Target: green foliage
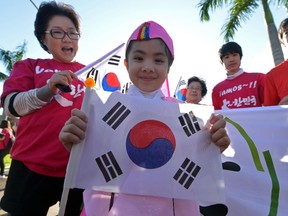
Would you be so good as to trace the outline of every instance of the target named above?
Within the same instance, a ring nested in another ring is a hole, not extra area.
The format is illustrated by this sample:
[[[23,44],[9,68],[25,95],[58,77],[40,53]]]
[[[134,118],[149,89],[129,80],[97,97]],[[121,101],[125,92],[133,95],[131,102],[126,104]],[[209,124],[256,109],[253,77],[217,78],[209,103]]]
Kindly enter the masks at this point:
[[[10,75],[12,68],[15,63],[23,58],[26,52],[27,46],[27,42],[25,41],[20,45],[18,45],[14,51],[4,50],[0,48],[0,60],[3,64],[6,70],[7,71],[0,72],[0,80],[5,80]]]
[[[228,6],[228,16],[226,22],[221,29],[221,34],[224,35],[224,40],[227,42],[233,39],[238,29],[238,28],[242,27],[240,23],[246,22],[261,5],[265,15],[265,19],[267,26],[272,53],[275,65],[279,64],[280,62],[284,61],[284,55],[277,35],[276,28],[271,11],[268,4],[277,4],[278,7],[283,6],[288,10],[288,0],[279,0],[275,1],[267,0],[201,0],[197,5],[200,10],[199,13],[201,21],[210,21],[210,15],[209,13],[215,10],[224,6]]]
[[[5,170],[10,168],[11,162],[12,158],[11,160],[10,154],[6,155],[4,158]]]

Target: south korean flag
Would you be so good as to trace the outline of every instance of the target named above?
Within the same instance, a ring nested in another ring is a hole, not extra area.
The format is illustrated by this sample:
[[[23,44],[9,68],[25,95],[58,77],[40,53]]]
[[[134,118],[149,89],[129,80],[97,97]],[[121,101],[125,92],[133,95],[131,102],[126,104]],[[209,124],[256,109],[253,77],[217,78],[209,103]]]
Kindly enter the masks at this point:
[[[186,104],[181,104],[160,100],[155,100],[127,95],[120,92],[100,92],[93,90],[89,101],[88,126],[84,143],[80,144],[82,148],[80,152],[78,167],[73,170],[75,174],[71,186],[79,188],[92,189],[100,191],[164,197],[215,202],[224,201],[224,185],[222,175],[221,155],[219,149],[211,141],[211,135],[206,126],[214,107]],[[190,127],[194,128],[193,133]]]

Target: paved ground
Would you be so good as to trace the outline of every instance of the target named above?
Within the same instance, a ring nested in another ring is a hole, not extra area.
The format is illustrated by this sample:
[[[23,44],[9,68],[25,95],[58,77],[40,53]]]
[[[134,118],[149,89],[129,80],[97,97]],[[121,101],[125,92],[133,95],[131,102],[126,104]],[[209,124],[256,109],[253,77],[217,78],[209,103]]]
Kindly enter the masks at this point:
[[[0,196],[2,197],[4,190],[6,182],[6,179],[0,179]],[[2,216],[6,216],[7,215],[0,207],[0,215]]]
[[[59,205],[57,204],[55,205],[50,208],[48,213],[47,216],[56,216],[58,215]],[[0,197],[4,196],[3,195],[4,190],[6,182],[6,179],[1,178],[0,181]],[[0,208],[0,216],[6,216],[8,215],[5,211]]]

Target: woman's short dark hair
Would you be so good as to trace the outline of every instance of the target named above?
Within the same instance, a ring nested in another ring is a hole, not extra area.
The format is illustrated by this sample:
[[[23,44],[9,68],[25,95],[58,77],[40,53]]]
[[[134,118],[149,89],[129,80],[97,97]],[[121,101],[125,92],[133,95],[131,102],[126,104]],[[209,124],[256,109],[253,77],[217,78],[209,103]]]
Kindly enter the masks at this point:
[[[52,1],[50,2],[43,2],[39,7],[34,24],[34,34],[39,42],[41,46],[44,50],[48,52],[48,48],[44,45],[42,40],[44,33],[47,29],[48,24],[52,17],[58,15],[67,17],[71,20],[75,27],[78,33],[80,33],[80,23],[78,14],[75,12],[73,7],[64,3],[54,2],[56,1]]]
[[[187,83],[187,87],[189,86],[191,82],[199,82],[201,85],[201,95],[203,99],[204,97],[207,93],[207,88],[205,80],[202,79],[196,76],[192,76],[194,77],[189,78]]]
[[[223,45],[222,46],[219,50],[218,53],[221,60],[222,61],[224,56],[228,54],[229,53],[237,53],[241,56],[240,57],[241,60],[243,55],[241,46],[238,43],[234,42],[229,42]]]

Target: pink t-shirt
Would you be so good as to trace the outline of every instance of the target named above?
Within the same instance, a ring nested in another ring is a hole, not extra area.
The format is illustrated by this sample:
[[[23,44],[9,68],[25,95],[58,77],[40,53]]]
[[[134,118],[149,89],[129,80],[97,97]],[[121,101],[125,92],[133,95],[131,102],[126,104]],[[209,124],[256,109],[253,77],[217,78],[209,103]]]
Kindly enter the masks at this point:
[[[84,94],[84,87],[81,81],[74,79],[71,86],[73,92],[65,93],[61,92],[52,99],[51,102],[34,112],[21,117],[19,123],[17,130],[17,136],[14,144],[11,150],[11,157],[16,160],[22,161],[29,169],[37,173],[44,175],[56,177],[64,177],[66,172],[66,168],[69,156],[69,152],[65,149],[63,145],[59,140],[58,135],[64,124],[70,117],[72,108],[80,108]],[[44,86],[53,74],[59,71],[70,70],[75,72],[85,66],[77,62],[71,63],[64,63],[58,62],[52,59],[26,59],[15,64],[9,78],[5,81],[1,98],[13,92],[22,92],[37,88]]]
[[[228,79],[228,78],[223,81],[219,83],[213,88],[212,95],[212,99],[213,105],[215,110],[239,108],[256,107],[262,106],[264,102],[264,82],[265,74],[259,73],[250,73],[244,72],[233,79]]]
[[[2,142],[1,140],[0,149],[1,150],[2,150],[6,148],[7,148],[8,144],[10,139],[14,139],[13,131],[7,128],[2,128],[4,129],[0,129],[1,131],[1,133],[5,134],[5,138]]]

